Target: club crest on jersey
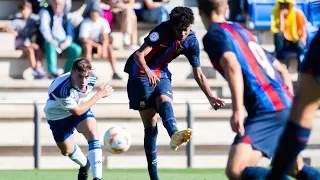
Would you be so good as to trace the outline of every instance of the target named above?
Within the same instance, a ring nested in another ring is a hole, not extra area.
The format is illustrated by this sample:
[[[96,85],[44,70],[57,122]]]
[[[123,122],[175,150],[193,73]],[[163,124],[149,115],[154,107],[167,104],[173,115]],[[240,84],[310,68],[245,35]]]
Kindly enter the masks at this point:
[[[149,36],[150,41],[154,42],[158,40],[159,38],[159,33],[157,32],[152,32]]]
[[[65,101],[62,101],[63,106],[67,106],[69,104]]]
[[[174,52],[179,53],[181,53],[184,49],[183,48],[179,48]]]
[[[140,101],[140,107],[143,108],[145,107],[145,101]]]

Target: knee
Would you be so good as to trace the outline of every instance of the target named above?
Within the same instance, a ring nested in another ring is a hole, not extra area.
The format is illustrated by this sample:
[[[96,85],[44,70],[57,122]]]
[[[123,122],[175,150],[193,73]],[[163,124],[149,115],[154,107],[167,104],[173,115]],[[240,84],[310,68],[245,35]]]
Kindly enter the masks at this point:
[[[80,57],[82,53],[82,50],[81,46],[77,46],[75,49],[75,53],[77,57]]]
[[[170,101],[166,101],[160,98],[158,98],[156,102],[156,104],[158,112],[162,111],[161,110],[161,109],[165,109],[171,106],[172,106]]]
[[[226,176],[231,180],[240,180],[241,178],[241,176],[243,169],[242,167],[230,166],[228,165],[225,171]]]
[[[71,45],[72,51],[72,52],[75,56],[80,57],[82,53],[82,49],[81,46],[80,46],[76,44],[72,46]]]
[[[99,139],[97,132],[93,130],[89,130],[86,134],[87,140],[89,141]]]
[[[61,153],[63,156],[67,156],[73,152],[67,149],[60,149]]]

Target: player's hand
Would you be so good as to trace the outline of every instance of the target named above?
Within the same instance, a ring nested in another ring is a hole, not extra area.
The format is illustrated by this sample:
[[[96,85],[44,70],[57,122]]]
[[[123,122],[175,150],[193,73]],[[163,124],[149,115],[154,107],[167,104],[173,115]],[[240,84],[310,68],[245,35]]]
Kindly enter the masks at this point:
[[[149,86],[155,87],[156,86],[159,81],[160,83],[160,80],[155,73],[150,70],[148,70],[144,73],[146,73],[149,83]]]
[[[217,97],[211,97],[210,96],[209,101],[212,107],[216,110],[224,106],[225,104],[225,102],[219,98]]]
[[[56,47],[58,47],[58,42],[55,40],[51,40],[50,43],[54,45]]]
[[[244,118],[243,117],[243,111],[241,110],[237,111],[234,111],[232,116],[230,120],[230,124],[232,129],[235,133],[237,133],[238,136],[243,136],[245,132],[243,122]]]
[[[68,45],[65,43],[61,43],[59,48],[63,51],[68,48]]]
[[[98,90],[97,93],[96,93],[99,98],[99,99],[110,96],[114,90],[111,86],[108,85],[103,83]]]

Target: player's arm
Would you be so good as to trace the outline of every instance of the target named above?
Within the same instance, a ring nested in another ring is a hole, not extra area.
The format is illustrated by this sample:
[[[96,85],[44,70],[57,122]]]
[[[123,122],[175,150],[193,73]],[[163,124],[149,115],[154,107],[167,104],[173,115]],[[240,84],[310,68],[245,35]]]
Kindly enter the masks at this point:
[[[202,71],[201,69],[200,60],[200,50],[198,42],[196,38],[192,41],[192,44],[190,49],[188,49],[188,50],[186,54],[185,54],[188,59],[193,71],[194,77],[197,83],[200,88],[204,93],[212,106],[216,110],[223,106],[224,106],[224,102],[218,98],[213,96],[212,92],[209,85],[206,77]]]
[[[73,108],[74,109],[69,110],[73,115],[78,116],[82,115],[83,114],[87,111],[94,105],[95,105],[97,101],[105,97],[110,96],[113,91],[114,91],[112,87],[108,85],[104,84],[98,89],[98,90],[96,94],[91,98],[87,101],[80,105]]]
[[[150,71],[150,69],[147,64],[145,58],[145,57],[152,49],[153,48],[146,43],[145,43],[135,52],[134,57],[134,59],[138,66],[145,72]]]
[[[244,88],[244,84],[242,72],[241,67],[238,61],[236,56],[233,52],[229,51],[230,52],[226,52],[221,56],[220,63],[221,66],[224,71],[224,75],[229,85],[231,93],[232,99],[232,106],[233,114],[230,120],[230,123],[233,131],[237,133],[238,135],[242,136],[244,135],[243,116],[243,106]]]
[[[230,123],[232,130],[240,135],[244,135],[243,118],[243,106],[244,88],[244,84],[242,72],[241,67],[229,41],[222,31],[218,30],[209,33],[203,38],[204,48],[208,54],[212,62],[214,62],[216,68],[223,74],[229,85],[230,91],[231,91],[233,115],[230,119]]]
[[[277,59],[275,59],[272,64],[277,71],[278,71],[282,78],[285,84],[288,88],[289,90],[292,94],[294,93],[293,88],[292,82],[290,76],[289,72],[285,66],[280,63]]]
[[[145,73],[147,77],[149,82],[149,86],[156,86],[156,84],[160,81],[156,74],[152,71],[150,69],[148,66],[144,57],[152,50],[152,46],[150,46],[146,43],[145,43],[140,47],[139,51],[138,49],[134,55],[134,59],[135,61],[138,65]]]
[[[91,98],[87,101],[80,105],[78,105],[78,104],[74,98],[74,96],[73,94],[69,95],[66,94],[66,92],[56,92],[58,93],[52,92],[51,94],[57,102],[61,105],[62,109],[63,109],[70,112],[71,113],[76,116],[79,116],[83,114],[87,111],[100,99],[105,97],[110,96],[113,91],[113,88],[108,85],[103,84],[98,90],[96,94]]]
[[[134,54],[134,59],[137,64],[145,73],[147,77],[149,82],[149,86],[156,86],[156,84],[160,81],[156,74],[152,71],[151,71],[146,62],[145,57],[148,53],[150,53],[152,49],[161,43],[161,39],[166,36],[164,36],[162,37],[163,30],[162,29],[160,26],[158,26],[150,32],[148,36],[144,39],[144,43],[143,44]]]
[[[238,61],[236,56],[233,52],[229,51],[230,52],[225,52],[222,56],[220,60],[220,64],[224,72],[225,79],[226,79],[229,85],[232,97],[232,109],[234,112],[242,110],[243,103],[244,89],[244,85],[242,72],[241,67]]]
[[[195,67],[191,68],[193,69],[194,78],[196,81],[201,90],[203,91],[210,103],[213,107],[216,110],[223,106],[224,106],[224,102],[217,97],[213,96],[212,92],[209,85],[206,77],[203,73],[201,69],[201,67]]]

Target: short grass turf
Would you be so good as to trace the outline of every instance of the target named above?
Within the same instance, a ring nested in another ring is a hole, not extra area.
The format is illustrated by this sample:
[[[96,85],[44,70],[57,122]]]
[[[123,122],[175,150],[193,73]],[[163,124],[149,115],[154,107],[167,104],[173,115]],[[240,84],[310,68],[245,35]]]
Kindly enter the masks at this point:
[[[55,170],[0,170],[0,180],[76,180],[77,176],[78,170],[59,170],[53,169]],[[224,169],[159,169],[159,175],[161,180],[225,180],[227,179],[224,174]],[[146,169],[103,169],[103,180],[149,180],[148,173]],[[88,180],[92,180],[91,173]]]

